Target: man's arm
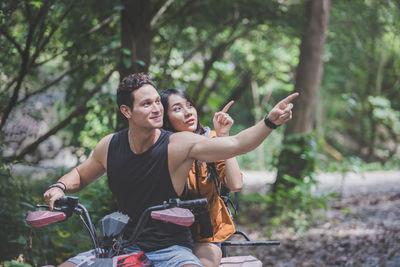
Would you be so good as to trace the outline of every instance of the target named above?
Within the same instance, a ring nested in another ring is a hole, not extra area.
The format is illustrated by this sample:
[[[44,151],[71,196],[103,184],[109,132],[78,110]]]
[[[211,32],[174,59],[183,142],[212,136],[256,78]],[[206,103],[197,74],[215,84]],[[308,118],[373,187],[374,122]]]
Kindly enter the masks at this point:
[[[174,188],[178,195],[182,194],[188,173],[195,159],[206,162],[215,162],[219,160],[223,160],[232,158],[238,155],[246,153],[256,148],[273,130],[267,126],[264,121],[261,121],[254,126],[244,130],[235,136],[221,137],[210,139],[200,135],[189,132],[179,132],[171,135],[168,150],[168,165]],[[279,125],[291,119],[292,115],[291,110],[293,105],[288,103],[298,96],[297,92],[280,101],[268,114],[270,121],[276,125]]]
[[[231,158],[238,155],[244,154],[253,150],[262,143],[265,138],[274,130],[267,126],[263,120],[253,126],[242,131],[234,136],[209,139],[203,139],[200,141],[192,143],[192,145],[189,149],[187,156],[189,158],[209,162],[213,162],[224,159]],[[292,111],[293,106],[290,102],[298,96],[298,93],[294,93],[282,100],[272,109],[268,115],[269,120],[276,125],[281,125],[292,118]]]
[[[68,173],[61,177],[58,181],[61,184],[65,185],[65,193],[69,193],[69,194],[77,192],[81,190],[96,179],[98,178],[105,172],[106,168],[108,145],[111,139],[112,135],[108,135],[101,140],[96,146],[91,156],[81,164]],[[54,204],[55,201],[65,195],[62,189],[58,187],[54,187],[49,189],[44,193],[44,197],[45,201],[49,204],[51,210],[53,210]]]

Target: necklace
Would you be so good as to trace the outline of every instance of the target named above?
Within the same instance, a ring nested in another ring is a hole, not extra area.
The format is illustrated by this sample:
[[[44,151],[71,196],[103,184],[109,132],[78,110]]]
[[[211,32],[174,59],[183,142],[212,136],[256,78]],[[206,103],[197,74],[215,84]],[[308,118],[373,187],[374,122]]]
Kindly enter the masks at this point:
[[[128,140],[129,146],[132,152],[136,153],[135,150],[134,146],[133,137],[131,136],[131,132],[129,128],[128,133]]]

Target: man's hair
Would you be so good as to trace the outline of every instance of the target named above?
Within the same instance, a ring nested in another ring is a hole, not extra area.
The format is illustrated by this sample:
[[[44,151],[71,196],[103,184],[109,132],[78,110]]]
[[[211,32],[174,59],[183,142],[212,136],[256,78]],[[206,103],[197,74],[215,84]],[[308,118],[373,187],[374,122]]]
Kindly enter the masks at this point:
[[[138,89],[147,84],[151,85],[155,88],[156,88],[154,83],[153,82],[150,78],[149,74],[145,73],[135,73],[129,75],[124,78],[123,78],[118,87],[117,92],[117,103],[119,108],[122,104],[123,105],[129,106],[132,110],[133,109],[133,105],[134,99],[132,92]]]

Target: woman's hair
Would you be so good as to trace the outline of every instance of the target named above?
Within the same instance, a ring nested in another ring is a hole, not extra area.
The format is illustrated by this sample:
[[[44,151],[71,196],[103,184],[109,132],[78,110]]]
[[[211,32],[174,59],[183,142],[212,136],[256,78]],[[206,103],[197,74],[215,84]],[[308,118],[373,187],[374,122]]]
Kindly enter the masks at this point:
[[[170,88],[163,91],[160,96],[161,96],[161,101],[164,108],[163,125],[163,129],[174,132],[176,132],[176,129],[174,129],[170,121],[168,116],[169,98],[170,95],[178,95],[190,102],[193,107],[197,110],[191,98],[182,90],[174,88]],[[199,121],[197,117],[197,125],[195,133],[200,134],[204,134],[206,131],[202,124]]]

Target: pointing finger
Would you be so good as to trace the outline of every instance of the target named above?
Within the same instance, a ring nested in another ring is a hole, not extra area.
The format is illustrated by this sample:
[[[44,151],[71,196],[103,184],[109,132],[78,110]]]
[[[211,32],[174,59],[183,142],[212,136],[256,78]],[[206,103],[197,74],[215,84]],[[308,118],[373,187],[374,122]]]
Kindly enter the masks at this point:
[[[225,113],[228,112],[229,108],[234,104],[234,102],[232,99],[228,104],[227,103],[221,111]]]
[[[290,95],[284,99],[282,100],[278,103],[278,107],[281,109],[285,109],[287,105],[288,104],[293,100],[300,94],[296,92],[297,93],[294,93]]]
[[[285,104],[287,104],[299,96],[299,93],[297,92],[295,93],[294,93],[290,95],[284,99],[283,100]]]

